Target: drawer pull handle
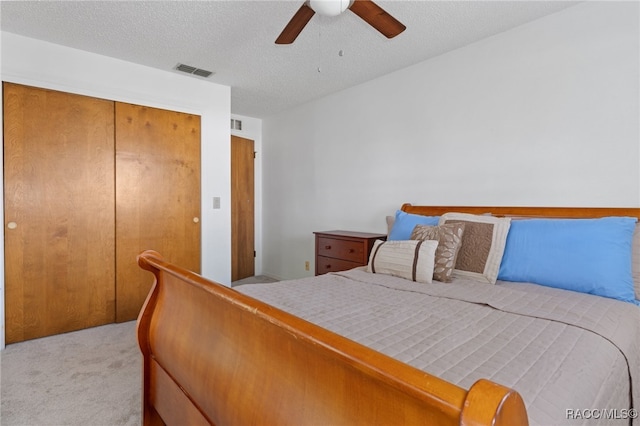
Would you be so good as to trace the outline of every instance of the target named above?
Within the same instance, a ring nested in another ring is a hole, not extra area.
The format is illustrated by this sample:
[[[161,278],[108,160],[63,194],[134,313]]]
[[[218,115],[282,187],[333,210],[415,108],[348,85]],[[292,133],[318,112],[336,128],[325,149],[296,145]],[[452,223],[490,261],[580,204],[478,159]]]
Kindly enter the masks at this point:
[[[349,253],[354,253],[355,251],[355,249],[349,249]]]
[[[330,250],[331,249],[331,245],[326,245],[325,248],[326,250]]]

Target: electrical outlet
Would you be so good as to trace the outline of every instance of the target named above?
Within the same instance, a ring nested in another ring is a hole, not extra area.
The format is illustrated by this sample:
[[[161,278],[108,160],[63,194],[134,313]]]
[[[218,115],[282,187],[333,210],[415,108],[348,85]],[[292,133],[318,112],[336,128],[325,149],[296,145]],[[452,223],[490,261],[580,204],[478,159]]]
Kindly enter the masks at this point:
[[[305,261],[305,270],[308,271],[310,270],[310,263],[309,261]]]

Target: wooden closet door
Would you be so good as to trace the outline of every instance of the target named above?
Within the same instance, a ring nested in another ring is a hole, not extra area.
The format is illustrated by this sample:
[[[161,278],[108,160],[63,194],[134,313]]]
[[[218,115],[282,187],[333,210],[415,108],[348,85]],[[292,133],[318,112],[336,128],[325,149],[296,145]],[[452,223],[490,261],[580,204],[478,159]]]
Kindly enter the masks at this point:
[[[255,272],[255,249],[254,224],[255,218],[254,209],[254,141],[236,136],[231,136],[231,213],[232,219],[231,224],[232,278],[231,282],[253,276]]]
[[[5,286],[6,342],[11,343],[113,322],[115,314],[114,233],[114,141],[113,102],[76,95],[12,84],[4,83],[4,174]]]
[[[116,103],[116,321],[120,322],[135,319],[150,289],[153,276],[137,267],[136,258],[142,250],[151,249],[163,255],[165,259],[195,272],[200,270],[200,116],[122,103]]]

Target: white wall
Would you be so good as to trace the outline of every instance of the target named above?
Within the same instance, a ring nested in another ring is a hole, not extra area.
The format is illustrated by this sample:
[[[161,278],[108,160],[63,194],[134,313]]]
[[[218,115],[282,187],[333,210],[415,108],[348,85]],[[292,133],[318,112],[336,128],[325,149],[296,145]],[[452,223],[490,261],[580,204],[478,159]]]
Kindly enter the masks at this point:
[[[230,238],[230,88],[171,72],[158,70],[115,59],[3,32],[1,40],[2,66],[0,76],[3,81],[18,83],[85,95],[201,115],[201,148],[202,246],[202,275],[225,284],[229,284],[231,275]],[[212,201],[214,196],[221,196],[221,210],[213,210]],[[4,256],[0,261],[0,279],[4,279]],[[4,281],[2,287],[0,306],[4,306]],[[0,342],[4,342],[4,315],[2,315],[2,334]],[[0,231],[1,239],[4,231]]]
[[[386,232],[384,216],[392,213],[405,202],[436,205],[640,206],[639,13],[637,2],[586,2],[498,35],[289,111],[263,121],[264,168],[263,241],[265,248],[264,273],[282,278],[295,278],[312,274],[304,271],[304,260],[314,260],[313,231],[335,229]]]

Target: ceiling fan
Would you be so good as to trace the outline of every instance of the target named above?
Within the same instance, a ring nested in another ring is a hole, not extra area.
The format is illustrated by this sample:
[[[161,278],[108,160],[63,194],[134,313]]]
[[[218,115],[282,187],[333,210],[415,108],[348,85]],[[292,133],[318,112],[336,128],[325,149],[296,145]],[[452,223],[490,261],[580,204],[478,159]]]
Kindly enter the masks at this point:
[[[388,38],[392,38],[404,31],[406,27],[371,0],[306,0],[286,26],[275,42],[277,44],[290,44],[294,42],[297,37],[315,13],[327,16],[336,16],[349,9],[374,28]]]

